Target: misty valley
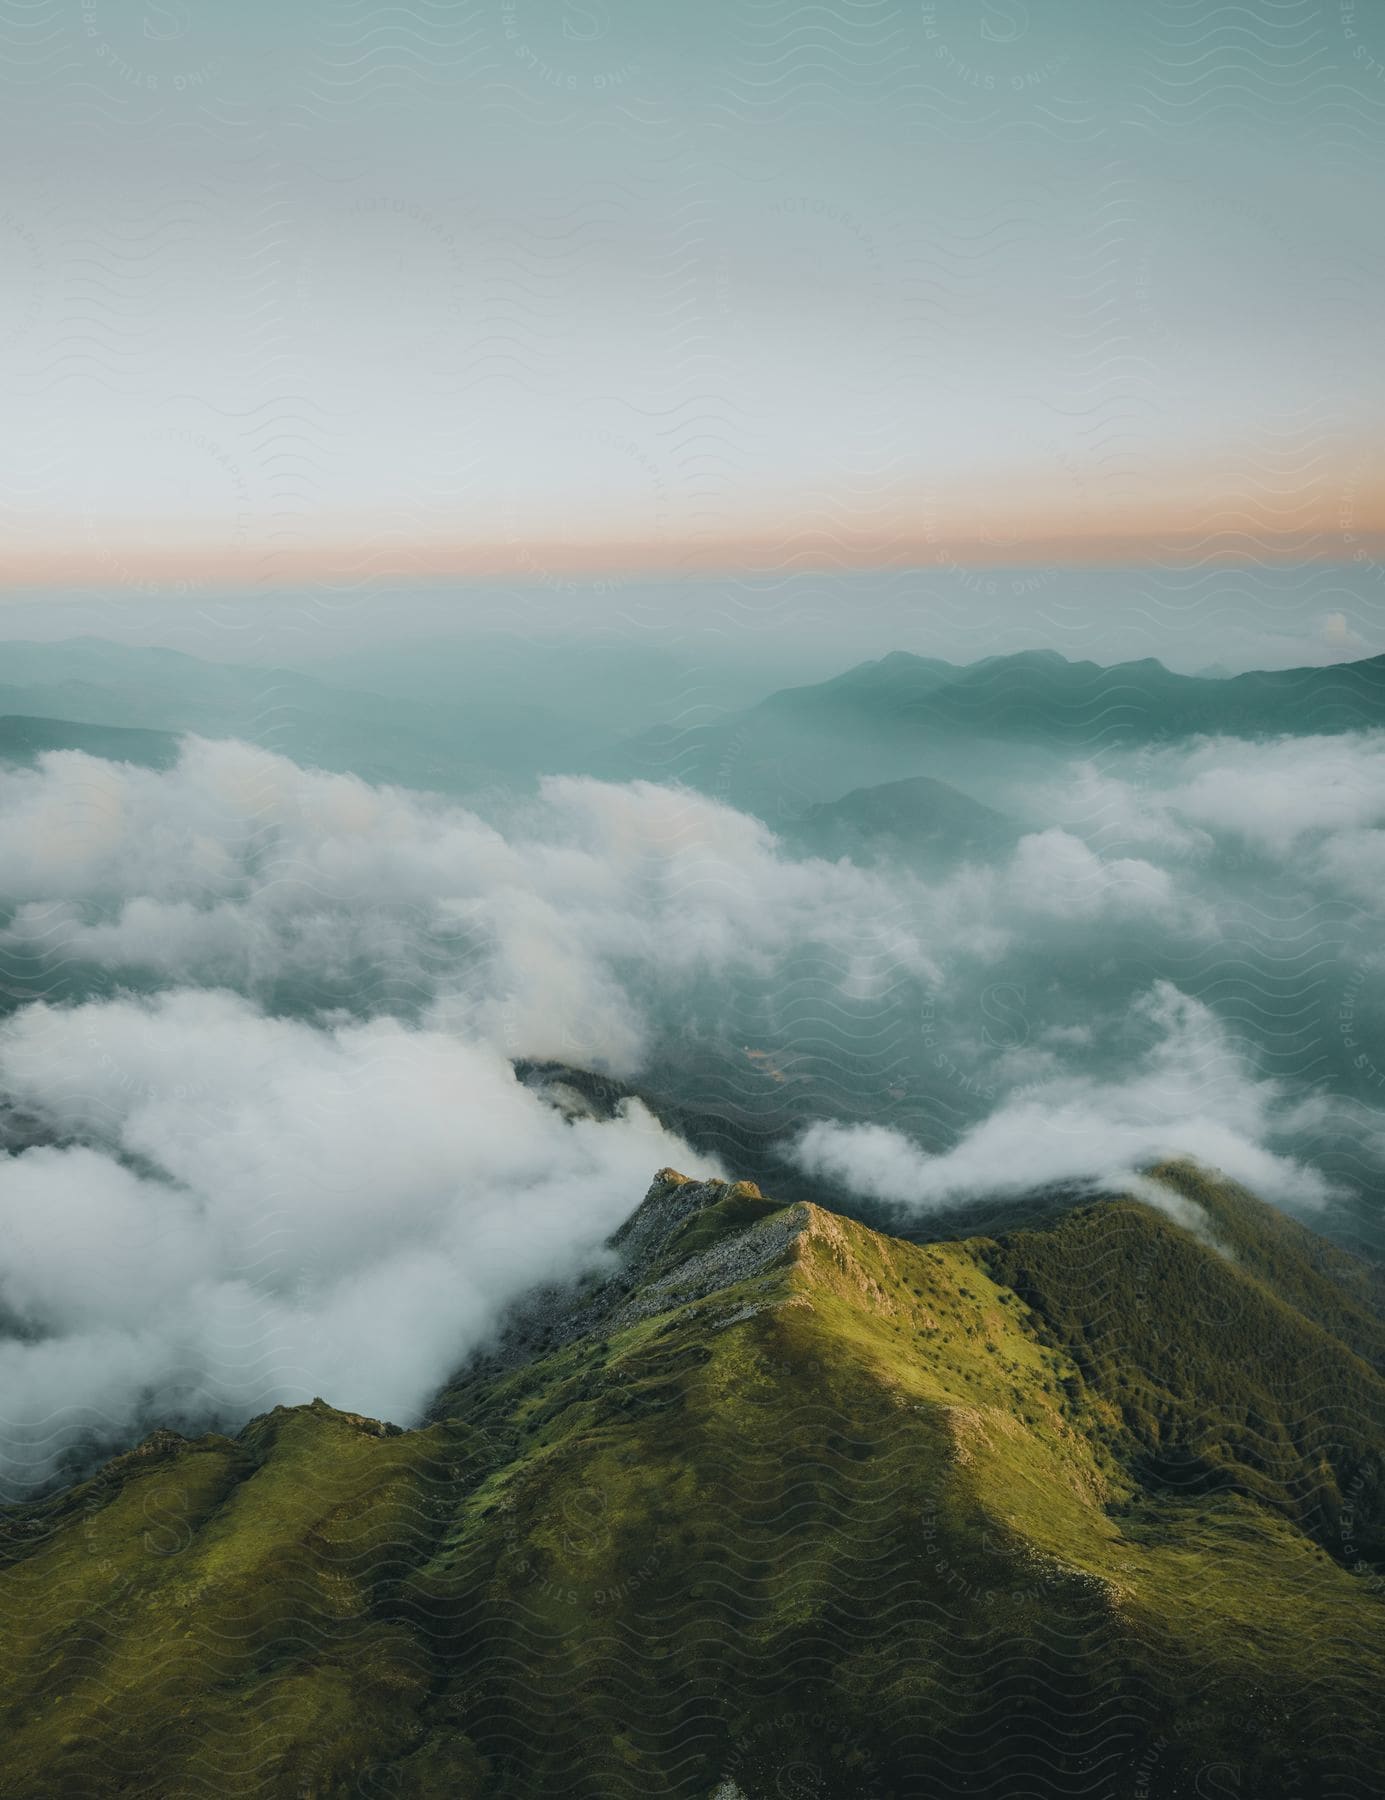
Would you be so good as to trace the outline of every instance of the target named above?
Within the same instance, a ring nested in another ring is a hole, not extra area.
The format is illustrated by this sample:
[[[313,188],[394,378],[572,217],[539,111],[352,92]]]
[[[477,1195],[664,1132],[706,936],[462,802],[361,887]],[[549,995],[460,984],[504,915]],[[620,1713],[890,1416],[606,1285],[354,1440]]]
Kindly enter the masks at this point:
[[[962,664],[896,651],[803,684],[722,680],[684,652],[489,636],[299,667],[217,661],[90,637],[6,645],[0,677],[0,1039],[3,1689],[13,1792],[45,1796],[205,1790],[310,1794],[820,1796],[1376,1793],[1385,1653],[1385,949],[1385,657],[1230,676],[1025,651]]]

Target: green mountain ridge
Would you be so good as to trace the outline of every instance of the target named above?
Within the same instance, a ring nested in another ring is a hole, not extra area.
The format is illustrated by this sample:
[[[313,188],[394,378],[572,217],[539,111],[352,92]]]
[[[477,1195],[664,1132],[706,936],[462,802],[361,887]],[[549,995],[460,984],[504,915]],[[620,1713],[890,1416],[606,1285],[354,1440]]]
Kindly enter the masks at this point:
[[[162,1431],[76,1488],[10,1512],[0,1526],[4,1791],[28,1796],[233,1794],[478,1796],[879,1796],[1207,1794],[1362,1796],[1378,1791],[1385,1647],[1385,1346],[1377,1274],[1211,1173],[1178,1163],[1155,1171],[1154,1198],[1087,1202],[1034,1228],[914,1245],[808,1203],[766,1200],[751,1183],[699,1182],[665,1169],[585,1282],[533,1296],[502,1338],[446,1385],[424,1426],[406,1432],[313,1402],[190,1442]]]

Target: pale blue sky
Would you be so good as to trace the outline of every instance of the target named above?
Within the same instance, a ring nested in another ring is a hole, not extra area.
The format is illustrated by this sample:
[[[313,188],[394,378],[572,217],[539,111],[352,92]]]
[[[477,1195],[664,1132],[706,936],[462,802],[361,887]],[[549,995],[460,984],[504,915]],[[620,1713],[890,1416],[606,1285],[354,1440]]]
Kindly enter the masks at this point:
[[[640,546],[642,563],[672,569],[753,538],[756,566],[791,565],[805,527],[837,535],[848,563],[902,542],[906,557],[959,541],[974,558],[1040,530],[1135,531],[1157,565],[1160,533],[1315,537],[1318,551],[1375,515],[1377,471],[1358,462],[1382,406],[1380,158],[1385,145],[1385,10],[1352,0],[1265,0],[1232,9],[1186,0],[948,0],[650,6],[642,0],[482,0],[481,4],[215,6],[211,0],[46,0],[12,22],[4,60],[5,292],[0,311],[0,509],[14,579],[77,565],[79,581],[135,592],[188,580],[275,587],[330,566],[337,585],[406,569],[419,548],[522,576],[563,568],[565,547]]]

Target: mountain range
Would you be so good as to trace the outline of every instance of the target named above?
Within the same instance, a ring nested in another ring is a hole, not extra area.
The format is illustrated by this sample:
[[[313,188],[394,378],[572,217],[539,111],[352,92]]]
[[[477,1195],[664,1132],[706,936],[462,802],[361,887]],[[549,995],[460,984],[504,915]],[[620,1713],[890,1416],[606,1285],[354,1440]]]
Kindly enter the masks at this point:
[[[948,786],[968,797],[1005,778],[1020,744],[1032,766],[1206,733],[1247,737],[1333,733],[1385,725],[1385,659],[1221,677],[1178,675],[1151,658],[1105,667],[1048,650],[992,656],[965,667],[900,651],[813,685],[782,689],[743,706],[743,689],[711,690],[697,670],[645,656],[606,667],[600,655],[478,646],[473,668],[463,648],[441,658],[421,689],[415,660],[380,675],[389,692],[372,691],[368,658],[341,659],[329,681],[292,669],[208,662],[179,652],[85,637],[56,643],[6,643],[0,655],[0,758],[22,756],[26,733],[13,719],[46,717],[62,748],[57,723],[244,738],[302,762],[383,781],[465,795],[530,782],[541,772],[683,782],[811,840],[820,831],[874,836],[871,810],[897,811],[898,797],[849,805],[856,822],[811,817],[808,810],[884,784],[939,782],[931,808],[916,789],[917,813],[935,837],[955,824],[957,803],[941,793]],[[129,740],[122,750],[133,761],[164,757],[161,746]],[[983,836],[995,826],[978,811],[970,825]],[[87,747],[74,729],[69,746]]]
[[[752,1184],[661,1172],[587,1279],[532,1295],[411,1431],[312,1402],[190,1441],[165,1428],[79,1485],[9,1512],[0,1524],[6,1790],[24,1796],[254,1794],[773,1800],[788,1794],[942,1800],[961,1795],[1358,1796],[1379,1793],[1385,1672],[1385,1345],[1380,1274],[1208,1170],[1177,1162],[1156,1168],[1137,1193],[1088,1200],[978,1236],[914,1243],[802,1200],[769,1200]]]
[[[1214,678],[1175,674],[1152,658],[1106,667],[1046,650],[989,657],[966,667],[898,651],[821,683],[783,690],[714,725],[656,727],[627,747],[627,773],[684,782],[781,823],[848,790],[925,775],[970,787],[1006,775],[1021,744],[1031,763],[1163,743],[1199,734],[1239,736],[1307,735],[1369,729],[1385,724],[1385,656],[1344,664]]]

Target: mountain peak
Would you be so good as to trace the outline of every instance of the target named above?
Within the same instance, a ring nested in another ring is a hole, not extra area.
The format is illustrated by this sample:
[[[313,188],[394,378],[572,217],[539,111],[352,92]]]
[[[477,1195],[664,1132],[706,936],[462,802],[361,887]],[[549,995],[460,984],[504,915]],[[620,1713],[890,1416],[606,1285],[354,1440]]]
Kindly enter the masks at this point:
[[[982,1792],[1001,1756],[1039,1755],[1090,1789],[1092,1742],[1111,1744],[1110,1792],[1132,1780],[1154,1800],[1192,1793],[1199,1769],[1229,1760],[1255,1793],[1339,1791],[1343,1755],[1379,1766],[1378,1692],[1385,1677],[1379,1599],[1360,1577],[1385,1535],[1377,1468],[1384,1382],[1331,1329],[1337,1272],[1297,1226],[1252,1258],[1259,1202],[1182,1163],[1158,1176],[1210,1212],[1234,1262],[1155,1206],[1123,1198],[1081,1205],[1041,1228],[915,1245],[809,1203],[768,1200],[753,1184],[661,1170],[611,1245],[619,1270],[567,1299],[580,1329],[560,1329],[556,1295],[543,1294],[527,1355],[476,1362],[423,1428],[404,1432],[315,1403],[266,1415],[235,1438],[165,1436],[72,1493],[16,1511],[0,1529],[0,1700],[13,1722],[5,1765],[16,1793],[189,1792],[204,1775],[206,1748],[269,1791],[362,1792],[384,1781],[402,1795],[543,1800],[555,1793],[773,1796],[793,1768],[810,1766],[824,1800],[880,1793]],[[198,1624],[163,1661],[149,1655],[149,1618],[182,1617],[192,1594]],[[110,1671],[119,1672],[119,1735],[110,1734]],[[102,1620],[101,1661],[91,1663],[91,1619]]]
[[[1021,665],[1040,666],[1067,666],[1070,660],[1062,653],[1051,647],[1045,647],[1010,653],[990,660],[1001,660]]]

